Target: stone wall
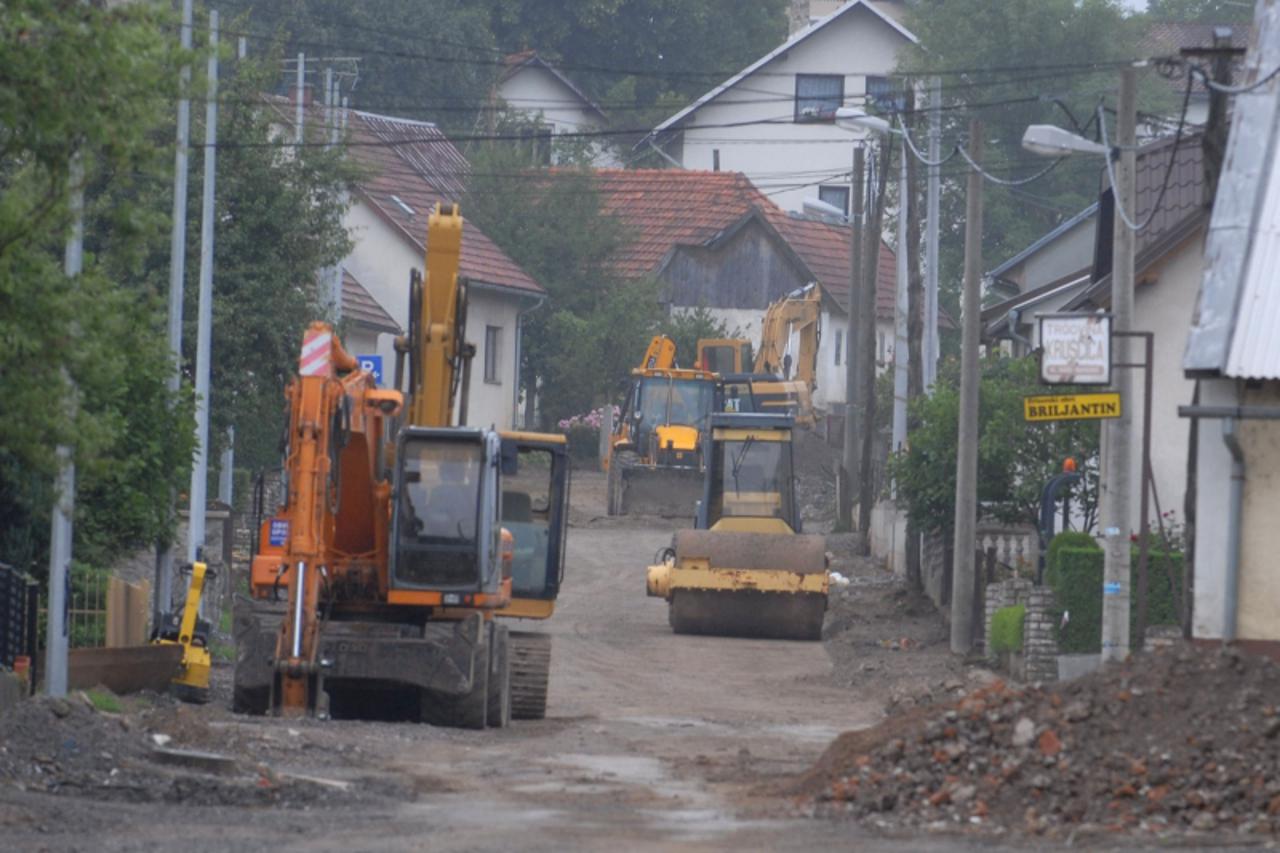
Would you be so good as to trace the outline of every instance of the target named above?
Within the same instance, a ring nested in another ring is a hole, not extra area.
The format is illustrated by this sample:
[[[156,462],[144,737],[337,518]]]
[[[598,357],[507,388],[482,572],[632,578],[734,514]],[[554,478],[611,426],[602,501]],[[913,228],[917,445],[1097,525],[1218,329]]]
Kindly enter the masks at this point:
[[[1058,648],[1055,623],[1056,605],[1050,587],[1036,586],[1028,579],[1015,577],[1005,581],[988,585],[984,605],[983,649],[991,649],[990,642],[992,618],[997,610],[1021,604],[1026,608],[1023,632],[1023,648],[1021,654],[1012,656],[1009,665],[1011,677],[1028,681],[1052,681],[1058,678]],[[999,666],[1002,662],[997,654],[988,652],[987,656],[992,665]]]

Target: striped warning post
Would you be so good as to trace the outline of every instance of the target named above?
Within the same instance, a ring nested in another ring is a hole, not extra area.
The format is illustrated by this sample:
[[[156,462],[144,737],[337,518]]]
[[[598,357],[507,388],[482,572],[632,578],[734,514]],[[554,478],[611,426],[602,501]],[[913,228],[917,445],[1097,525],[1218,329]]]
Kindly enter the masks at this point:
[[[327,329],[308,329],[305,334],[300,359],[299,372],[301,376],[312,376],[327,377],[331,375],[331,355],[332,333]]]

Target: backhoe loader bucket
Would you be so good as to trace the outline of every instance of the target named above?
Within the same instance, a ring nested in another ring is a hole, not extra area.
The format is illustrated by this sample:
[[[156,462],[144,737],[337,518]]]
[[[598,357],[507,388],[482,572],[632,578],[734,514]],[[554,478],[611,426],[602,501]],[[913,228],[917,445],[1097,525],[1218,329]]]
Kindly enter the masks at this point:
[[[778,536],[774,534],[730,531],[682,530],[674,538],[675,561],[649,569],[649,594],[668,598],[670,625],[676,633],[805,640],[820,640],[827,597],[825,542],[820,536]]]
[[[611,515],[650,515],[671,518],[693,518],[696,502],[702,497],[704,474],[696,468],[623,464],[619,466],[615,483],[611,485]]]

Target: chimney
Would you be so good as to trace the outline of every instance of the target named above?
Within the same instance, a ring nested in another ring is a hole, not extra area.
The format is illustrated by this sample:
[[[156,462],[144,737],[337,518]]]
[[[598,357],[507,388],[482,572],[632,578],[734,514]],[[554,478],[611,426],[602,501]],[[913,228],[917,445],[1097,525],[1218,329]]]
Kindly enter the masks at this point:
[[[790,0],[788,10],[788,36],[808,26],[810,15],[810,0]]]

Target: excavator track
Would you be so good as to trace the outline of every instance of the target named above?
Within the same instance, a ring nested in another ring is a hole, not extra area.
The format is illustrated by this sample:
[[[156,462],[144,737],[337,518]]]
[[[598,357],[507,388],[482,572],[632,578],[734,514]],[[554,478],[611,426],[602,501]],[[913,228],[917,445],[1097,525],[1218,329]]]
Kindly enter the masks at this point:
[[[513,719],[543,719],[546,715],[551,656],[551,637],[545,634],[512,631],[509,636],[511,711]]]

